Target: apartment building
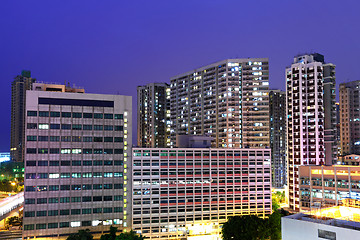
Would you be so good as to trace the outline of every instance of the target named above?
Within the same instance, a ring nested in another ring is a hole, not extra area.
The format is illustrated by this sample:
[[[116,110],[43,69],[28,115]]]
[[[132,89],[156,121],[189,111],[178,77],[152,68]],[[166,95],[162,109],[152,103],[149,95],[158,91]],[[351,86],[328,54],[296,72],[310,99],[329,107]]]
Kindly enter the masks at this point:
[[[227,221],[228,216],[247,214],[256,214],[263,216],[271,214],[271,166],[269,149],[249,149],[197,148],[132,148],[132,173],[133,177],[132,188],[132,200],[133,206],[132,211],[132,226],[135,231],[150,239],[220,239],[221,224]]]
[[[335,93],[334,87],[335,83],[335,66],[332,64],[326,64],[323,55],[315,53],[313,54],[296,56],[292,65],[286,69],[287,117],[287,143],[289,202],[291,208],[295,210],[299,210],[299,180],[298,167],[302,165],[321,165],[325,164],[330,165],[336,163],[337,146],[336,145],[336,116]]]
[[[211,147],[220,148],[265,148],[270,146],[269,141],[269,99],[268,95],[269,75],[269,65],[268,58],[248,58],[244,59],[228,59],[211,64],[176,76],[171,79],[170,107],[171,109],[171,136],[172,144],[176,146],[176,135],[202,135],[209,134],[214,139]]]
[[[270,121],[270,142],[271,154],[272,176],[272,186],[278,188],[282,188],[287,182],[287,177],[286,170],[287,172],[286,159],[286,137],[287,133],[286,128],[286,92],[279,90],[270,90],[269,95]]]
[[[360,98],[359,93],[360,95],[360,81],[351,81],[353,82],[344,83],[340,84],[339,89],[340,121],[341,150],[340,151],[341,155],[360,154]]]
[[[131,225],[130,187],[131,175],[128,176],[127,168],[131,150],[129,145],[132,141],[131,132],[132,100],[129,96],[40,91],[27,91],[26,95],[25,166],[23,239],[39,238],[44,239],[66,239],[70,234],[82,229],[89,229],[96,236],[109,229],[112,224],[121,230]]]
[[[170,88],[168,83],[151,83],[144,86],[137,86],[137,126],[138,136],[137,141],[139,147],[149,147],[153,148],[158,147],[170,147]]]

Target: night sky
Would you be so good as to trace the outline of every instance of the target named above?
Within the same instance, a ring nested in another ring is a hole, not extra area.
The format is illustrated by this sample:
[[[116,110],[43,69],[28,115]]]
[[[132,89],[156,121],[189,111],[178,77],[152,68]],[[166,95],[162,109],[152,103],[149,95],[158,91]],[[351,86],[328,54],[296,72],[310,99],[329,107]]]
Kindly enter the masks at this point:
[[[134,116],[136,116],[136,86],[153,82],[169,82],[170,77],[226,58],[269,57],[270,71],[270,87],[285,89],[285,67],[291,64],[294,56],[301,53],[318,52],[325,55],[325,61],[336,64],[337,83],[359,79],[360,1],[308,0],[253,0],[249,1],[175,0],[158,1],[154,0],[138,1],[110,0],[97,1],[63,0],[59,1],[53,0],[35,1],[3,0],[0,6],[0,98],[1,106],[0,133],[0,151],[9,151],[10,139],[10,118],[11,80],[24,69],[31,70],[33,77],[40,81],[62,83],[66,80],[73,84],[84,87],[87,93],[100,93],[133,95]],[[134,130],[132,142],[136,143],[136,117],[133,122]]]

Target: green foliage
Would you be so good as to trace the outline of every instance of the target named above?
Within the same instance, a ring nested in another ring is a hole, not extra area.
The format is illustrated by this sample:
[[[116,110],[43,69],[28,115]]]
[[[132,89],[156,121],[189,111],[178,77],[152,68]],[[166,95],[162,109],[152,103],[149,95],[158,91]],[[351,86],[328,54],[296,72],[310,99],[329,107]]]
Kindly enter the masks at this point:
[[[230,217],[227,222],[223,225],[222,230],[222,240],[263,240],[267,239],[276,240],[281,240],[281,215],[277,210],[267,218],[263,219],[255,215],[246,215]]]
[[[105,234],[101,236],[100,240],[116,240],[116,234],[117,228],[112,226],[110,226],[110,232],[109,234]]]
[[[280,204],[283,203],[285,203],[285,192],[283,191],[277,191],[272,194],[272,210],[275,211],[280,208]]]
[[[93,238],[92,234],[91,234],[89,229],[85,229],[87,230],[79,230],[78,233],[71,234],[67,239],[68,240],[93,240]]]
[[[103,234],[100,239],[101,240],[142,240],[145,238],[141,235],[136,234],[132,229],[130,232],[126,232],[119,234],[121,235],[116,236],[117,227],[110,226],[110,233],[106,234]]]
[[[145,238],[141,235],[137,235],[132,229],[130,232],[121,233],[120,235],[116,237],[116,240],[142,240]]]

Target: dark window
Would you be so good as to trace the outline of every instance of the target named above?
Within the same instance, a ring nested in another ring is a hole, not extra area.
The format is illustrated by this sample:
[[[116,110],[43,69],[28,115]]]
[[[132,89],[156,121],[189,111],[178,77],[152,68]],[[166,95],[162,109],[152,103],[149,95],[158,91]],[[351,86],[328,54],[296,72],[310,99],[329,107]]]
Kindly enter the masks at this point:
[[[93,208],[93,213],[101,213],[102,212],[102,208]]]
[[[104,163],[104,165],[113,165],[113,161],[109,160],[105,160]],[[104,153],[105,151],[107,149],[104,149]]]
[[[103,150],[101,149],[94,149],[94,154],[102,154],[103,152]]]
[[[92,166],[92,161],[83,161],[83,166]]]
[[[86,154],[92,154],[92,149],[83,149],[83,153]]]
[[[26,153],[31,154],[36,154],[36,148],[27,148],[26,151]]]
[[[82,113],[80,113],[74,112],[73,114],[72,112],[72,117],[75,118],[82,118]]]
[[[70,227],[70,226],[69,222],[60,222],[59,225],[60,228],[66,228]]]
[[[60,112],[50,112],[50,116],[53,117],[60,117]]]
[[[81,137],[79,136],[73,136],[72,138],[72,142],[81,142]]]
[[[61,124],[61,129],[66,130],[67,130],[71,129],[71,125],[69,124]]]
[[[38,154],[48,154],[48,149],[46,148],[39,148],[38,150]]]
[[[113,185],[111,184],[104,184],[104,189],[112,189],[113,187]]]
[[[62,136],[61,139],[62,142],[71,142],[71,136]]]
[[[114,149],[114,154],[123,154],[123,149]]]
[[[26,161],[26,166],[36,166],[36,161]]]
[[[113,114],[104,114],[104,119],[113,119]]]
[[[60,129],[60,124],[50,124],[50,129]]]
[[[54,203],[58,203],[59,202],[58,198],[49,198],[48,201],[49,204]]]
[[[113,142],[113,137],[104,137],[104,142]]]
[[[97,201],[102,201],[102,196],[93,196],[93,200],[94,202]]]
[[[81,226],[91,226],[91,221],[82,221],[81,224]]]
[[[105,213],[112,213],[112,208],[104,208],[103,211]]]
[[[61,161],[61,166],[70,166],[70,161]]]
[[[47,204],[47,198],[38,198],[37,200],[37,204]]]
[[[115,131],[123,131],[123,126],[115,126]]]
[[[59,142],[60,138],[59,136],[50,136],[50,141],[53,142]]]
[[[101,125],[94,125],[94,130],[103,130],[103,126]]]
[[[60,152],[58,148],[50,148],[50,154],[59,154],[59,152]]]
[[[83,130],[92,130],[92,125],[83,125]]]
[[[37,112],[35,111],[27,111],[27,116],[37,116]]]
[[[25,199],[25,204],[35,204],[35,199]]]
[[[36,229],[46,229],[46,224],[36,224]],[[46,211],[45,210],[45,212],[46,212]],[[45,214],[45,216],[46,216],[46,215]]]
[[[114,117],[114,119],[123,119],[123,114],[115,114]]]
[[[62,190],[70,190],[70,185],[61,185],[60,188]]]
[[[59,166],[59,161],[50,161],[49,164],[49,166]]]
[[[49,210],[48,212],[48,216],[57,216],[58,214],[58,210]]]
[[[33,186],[26,186],[25,189],[26,192],[35,192],[35,187]]]
[[[114,137],[114,142],[123,142],[123,138],[121,137]]]
[[[103,142],[103,138],[101,137],[94,137],[93,140],[95,142]]]
[[[27,129],[37,129],[37,123],[28,123],[27,125]]]
[[[39,111],[39,117],[49,117],[49,112],[45,111]]]
[[[48,166],[48,161],[38,161],[38,166]]]
[[[81,185],[72,185],[71,188],[73,190],[81,190]]]
[[[81,209],[71,209],[71,215],[77,215],[81,214]]]
[[[97,100],[89,100],[79,99],[51,98],[38,98],[38,104],[57,105],[61,105],[80,106],[89,106],[108,107],[114,107],[114,103],[113,101]]]
[[[114,189],[123,189],[123,184],[114,184]]]
[[[113,149],[104,149],[104,152],[102,153],[107,154],[113,154]]]
[[[92,113],[83,113],[83,118],[92,118],[93,117]]]
[[[82,197],[82,202],[91,202],[91,196],[84,196],[86,197]]]
[[[87,209],[82,209],[82,214],[91,214],[91,208],[85,208]]]
[[[123,165],[123,161],[117,160],[115,160],[114,163],[114,165],[118,166],[122,166]]]
[[[37,141],[37,136],[27,136],[27,141]]]
[[[82,189],[85,190],[91,190],[92,189],[92,185],[86,184],[88,185],[82,185]]]
[[[71,117],[71,113],[69,112],[63,112],[62,111],[61,116],[65,118],[70,118]]]
[[[59,186],[57,185],[50,185],[49,187],[49,191],[59,191]]]
[[[102,184],[94,184],[93,187],[94,190],[97,190],[102,189]]]
[[[103,119],[103,114],[99,113],[94,113],[94,118],[97,119]]]
[[[83,142],[92,142],[93,141],[92,137],[85,136],[87,137],[83,137]],[[85,126],[85,125],[84,124],[84,126]]]
[[[123,208],[121,207],[115,207],[114,210],[114,212],[123,212]]]
[[[73,161],[72,162],[72,166],[81,166],[81,161],[77,160]]]
[[[103,165],[103,161],[99,160],[95,160],[93,163],[94,166],[99,166]]]
[[[104,201],[112,201],[112,196],[104,196]]]
[[[35,217],[35,211],[29,211],[24,213],[25,217]]]
[[[60,210],[60,215],[69,215],[70,214],[70,210],[66,209],[62,209],[64,210]]]
[[[72,126],[72,130],[81,130],[82,129],[82,125],[77,124],[73,124]]]
[[[38,141],[48,141],[48,136],[38,136]]]
[[[113,131],[113,126],[111,125],[105,125],[104,128],[105,131]]]

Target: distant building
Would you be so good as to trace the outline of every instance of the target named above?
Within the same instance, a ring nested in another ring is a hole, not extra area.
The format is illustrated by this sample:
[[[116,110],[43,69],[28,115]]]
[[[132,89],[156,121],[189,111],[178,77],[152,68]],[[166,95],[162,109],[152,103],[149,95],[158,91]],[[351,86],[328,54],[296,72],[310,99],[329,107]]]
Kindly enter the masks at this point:
[[[269,99],[268,95],[269,79],[269,63],[268,58],[249,58],[245,59],[228,59],[198,68],[171,78],[171,127],[171,138],[173,145],[176,145],[176,135],[202,135],[209,134],[213,138],[212,147],[219,148],[269,148]]]
[[[31,77],[31,72],[23,70],[20,75],[16,76],[14,80],[11,85],[11,135],[10,150],[11,160],[18,162],[23,162],[24,149],[23,151],[25,140],[24,141],[25,122],[25,106],[26,90],[32,90],[32,84],[36,82],[36,79]]]
[[[197,135],[177,135],[176,138],[176,147],[181,148],[210,148],[211,146],[212,137],[204,135],[205,136]]]
[[[360,167],[356,166],[333,165],[333,166],[299,166],[300,190],[300,207],[301,211],[308,211],[314,208],[334,206],[341,204],[342,199],[347,198],[360,199]]]
[[[26,104],[25,106],[26,92],[28,90],[42,91],[61,92],[68,92],[85,93],[84,89],[80,88],[71,87],[68,85],[52,84],[36,82],[37,79],[31,78],[31,71],[22,71],[21,75],[16,77],[12,84],[12,90],[11,113],[11,143],[10,148],[11,157],[12,161],[20,162],[24,162],[23,155],[24,157],[24,151],[23,146],[25,142],[24,136],[25,128],[25,112]]]
[[[360,80],[354,81],[340,84],[339,88],[340,120],[341,149],[341,155],[360,154],[360,110],[359,106],[360,102]]]
[[[284,217],[281,218],[282,240],[301,240],[305,239],[309,240],[326,239],[330,240],[351,239],[360,239],[360,215],[359,202],[352,199],[346,199],[341,206],[326,208],[320,208],[316,210],[304,213],[300,213]]]
[[[151,83],[144,86],[137,86],[137,118],[138,126],[137,124],[138,137],[137,141],[139,147],[170,147],[170,86],[166,83]]]
[[[360,164],[360,155],[352,154],[349,155],[341,156],[338,158],[338,164],[345,165],[356,165],[354,166],[360,165],[359,162]]]
[[[131,176],[127,168],[130,164],[128,162],[131,152],[129,145],[132,141],[131,137],[132,121],[132,100],[130,96],[94,94],[82,94],[70,92],[26,91],[26,137],[24,194],[25,198],[24,209],[23,239],[39,238],[44,239],[65,239],[72,233],[89,228],[96,238],[105,231],[109,230],[110,225],[116,226],[121,230],[130,226],[131,220]]]
[[[302,165],[321,165],[325,164],[330,165],[335,164],[337,160],[336,123],[335,86],[335,65],[329,63],[325,63],[323,55],[316,53],[313,54],[296,56],[292,65],[286,69],[287,117],[287,147],[288,169],[289,203],[292,210],[299,210],[300,206],[298,167]]]
[[[132,201],[133,205],[132,212],[132,229],[149,239],[220,239],[221,226],[230,216],[246,214],[256,214],[263,217],[271,213],[271,176],[270,149],[256,149],[192,148],[133,148],[132,162],[133,188]]]
[[[270,90],[269,95],[270,121],[270,146],[271,150],[272,172],[272,186],[278,188],[285,187],[287,180],[287,176],[286,172],[287,168],[286,163],[286,137],[287,133],[286,126],[286,92],[278,90]]]

